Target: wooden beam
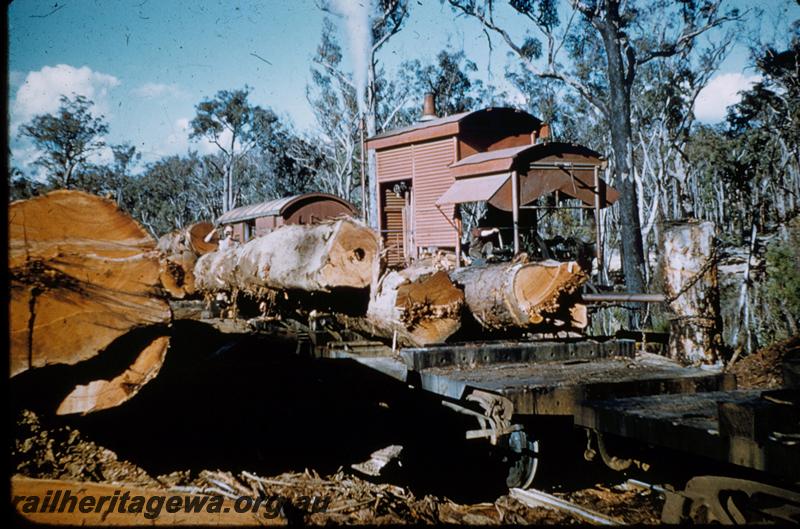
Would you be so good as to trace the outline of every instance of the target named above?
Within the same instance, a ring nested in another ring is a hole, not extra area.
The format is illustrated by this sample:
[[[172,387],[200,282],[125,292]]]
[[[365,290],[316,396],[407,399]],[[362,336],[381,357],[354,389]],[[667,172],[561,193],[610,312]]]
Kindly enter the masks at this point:
[[[601,204],[601,187],[599,175],[599,167],[595,165],[593,171],[595,194],[594,201],[595,219],[596,225],[595,229],[596,243],[596,255],[598,266],[598,271],[602,269],[603,257],[602,237],[601,218],[600,214]]]
[[[519,254],[519,178],[518,173],[516,170],[511,173],[512,187],[512,207],[513,229],[513,241],[514,255]]]

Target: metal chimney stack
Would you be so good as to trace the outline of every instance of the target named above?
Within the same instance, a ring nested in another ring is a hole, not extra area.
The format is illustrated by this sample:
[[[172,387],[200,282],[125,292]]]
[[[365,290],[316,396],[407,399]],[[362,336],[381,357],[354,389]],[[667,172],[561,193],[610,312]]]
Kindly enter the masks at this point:
[[[435,101],[434,94],[429,92],[430,93],[425,93],[424,98],[423,113],[419,121],[423,122],[432,120],[437,118],[435,105]]]

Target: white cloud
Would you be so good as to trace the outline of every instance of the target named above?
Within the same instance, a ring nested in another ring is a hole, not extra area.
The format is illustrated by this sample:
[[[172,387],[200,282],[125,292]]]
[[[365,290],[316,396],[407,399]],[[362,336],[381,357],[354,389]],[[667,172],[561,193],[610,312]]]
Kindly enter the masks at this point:
[[[28,72],[24,81],[18,89],[12,105],[12,132],[21,123],[26,122],[36,115],[53,112],[58,109],[60,96],[82,95],[95,102],[94,115],[107,114],[109,108],[108,99],[109,91],[120,84],[119,80],[112,75],[93,71],[87,66],[77,68],[64,64],[53,66],[45,66],[41,70]]]
[[[205,137],[196,138],[193,142],[194,146],[200,154],[213,154],[219,152],[219,149],[212,139]],[[222,145],[227,149],[229,148],[232,136],[232,132],[226,128],[219,134],[218,143]],[[237,139],[234,145],[234,151],[238,151],[240,149],[241,145]]]
[[[202,155],[215,153],[218,150],[216,146],[205,138],[199,138],[195,140],[190,140],[189,136],[191,132],[190,118],[183,117],[175,120],[171,123],[169,132],[166,136],[162,136],[162,140],[152,152],[144,154],[148,157],[152,157],[154,160],[165,156],[176,155],[185,155],[190,149],[198,152]]]
[[[150,83],[145,83],[132,91],[132,94],[138,97],[148,99],[152,99],[164,97],[177,97],[185,95],[185,92],[176,84]]]
[[[161,150],[165,153],[172,154],[182,154],[187,151],[189,144],[188,136],[190,131],[189,125],[190,121],[188,118],[178,118],[172,125],[172,130],[164,142]]]
[[[727,73],[716,75],[700,93],[696,101],[694,110],[698,120],[709,123],[714,123],[725,119],[727,112],[727,107],[738,103],[741,98],[739,92],[748,90],[762,78],[757,75],[746,76],[740,73]]]

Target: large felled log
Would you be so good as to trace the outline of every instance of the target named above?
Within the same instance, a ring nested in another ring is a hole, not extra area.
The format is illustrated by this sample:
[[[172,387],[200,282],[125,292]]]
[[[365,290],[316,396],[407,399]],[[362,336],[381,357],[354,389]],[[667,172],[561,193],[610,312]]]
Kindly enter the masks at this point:
[[[447,272],[429,264],[419,263],[403,270],[387,272],[374,288],[368,307],[366,317],[340,317],[339,321],[351,330],[369,335],[391,339],[396,337],[398,345],[420,346],[443,342],[460,328],[462,307],[464,302],[464,294],[450,279]]]
[[[215,251],[200,257],[197,261],[194,268],[195,286],[198,291],[208,292],[231,291],[238,287],[234,272],[236,268],[238,259],[238,253],[237,248],[230,248]]]
[[[453,281],[464,289],[466,305],[476,320],[486,329],[497,330],[512,328],[526,328],[543,322],[546,316],[559,310],[562,297],[572,293],[588,278],[575,262],[542,261],[534,263],[499,263],[464,267],[451,272],[450,276]]]
[[[218,245],[218,237],[215,233],[209,241],[205,240],[206,236],[214,230],[213,224],[206,222],[198,222],[186,228],[180,229],[166,234],[159,239],[157,247],[161,254],[160,267],[160,276],[162,285],[173,298],[180,299],[195,292],[194,267],[198,257],[216,250]]]
[[[77,191],[55,191],[44,196],[12,203],[9,207],[9,268],[11,279],[11,375],[53,363],[73,364],[94,356],[114,340],[136,327],[167,322],[170,318],[169,305],[155,296],[159,283],[159,264],[154,241],[141,226],[117,208],[112,201]]]
[[[135,328],[169,322],[171,314],[168,304],[159,297],[159,261],[153,238],[136,222],[120,210],[113,201],[76,191],[56,191],[46,195],[28,200],[13,202],[9,207],[9,271],[11,279],[10,319],[11,323],[10,376],[51,364],[73,365],[93,357]]]
[[[365,288],[370,284],[374,264],[378,258],[379,246],[379,236],[364,224],[352,219],[342,219],[314,225],[286,225],[234,249],[215,252],[202,256],[195,266],[195,279],[197,288],[207,291],[236,290],[256,294],[264,289],[285,290],[299,290],[307,292],[327,292],[340,288]]]

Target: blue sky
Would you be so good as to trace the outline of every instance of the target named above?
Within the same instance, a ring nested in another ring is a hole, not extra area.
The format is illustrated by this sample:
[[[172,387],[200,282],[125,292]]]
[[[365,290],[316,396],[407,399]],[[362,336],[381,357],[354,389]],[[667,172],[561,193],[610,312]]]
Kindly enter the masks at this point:
[[[10,121],[14,162],[24,166],[36,155],[29,145],[15,139],[15,128],[36,114],[54,111],[61,93],[79,92],[93,99],[110,124],[109,142],[131,141],[143,153],[144,161],[152,161],[166,154],[185,153],[188,147],[210,151],[210,147],[189,143],[186,128],[198,102],[220,90],[251,85],[253,102],[271,108],[292,120],[299,132],[313,129],[313,117],[305,98],[310,62],[319,39],[323,16],[312,0],[46,0],[15,0],[8,8],[9,41]],[[496,38],[491,55],[477,22],[457,17],[437,0],[411,0],[411,16],[405,28],[382,50],[381,59],[390,73],[406,59],[431,60],[442,47],[463,48],[480,69],[479,75],[486,79],[490,63],[494,82],[501,82],[507,58],[505,46]],[[710,109],[705,119],[712,122],[735,97],[735,91],[752,81],[752,72],[746,71],[746,49],[741,45],[726,62],[705,104]],[[768,6],[774,19],[788,21],[800,18],[795,2],[772,0]],[[521,16],[508,18],[512,32],[523,33]],[[777,31],[770,25],[763,32]]]

